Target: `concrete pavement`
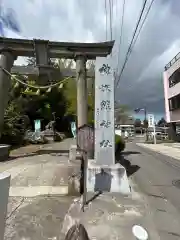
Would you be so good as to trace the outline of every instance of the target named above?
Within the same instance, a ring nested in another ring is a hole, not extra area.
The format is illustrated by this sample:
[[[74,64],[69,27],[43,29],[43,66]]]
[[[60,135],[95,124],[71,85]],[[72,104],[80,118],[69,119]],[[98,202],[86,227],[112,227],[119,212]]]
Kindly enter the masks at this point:
[[[155,144],[150,144],[140,143],[136,143],[138,146],[143,147],[156,152],[173,158],[180,160],[180,144],[178,143],[171,143]]]
[[[147,148],[142,147],[138,146],[134,143],[129,143],[124,153],[124,157],[130,166],[138,166],[137,171],[133,173],[130,178],[136,183],[139,190],[143,194],[146,199],[146,202],[151,210],[151,214],[158,233],[159,233],[160,239],[166,240],[171,240],[180,239],[180,206],[179,202],[180,196],[180,160],[165,155],[159,154]]]
[[[64,184],[61,178],[64,171],[63,165],[68,161],[68,149],[73,140],[66,140],[64,142],[46,145],[37,150],[33,153],[22,154],[19,158],[4,163],[0,163],[0,171],[8,170],[12,175],[7,221],[5,236],[5,240],[28,239],[64,239],[64,234],[66,231],[75,220],[82,222],[85,226],[91,239],[135,239],[132,234],[132,226],[135,224],[140,224],[146,229],[153,240],[166,239],[171,240],[180,239],[180,207],[179,203],[180,195],[180,191],[178,187],[178,182],[180,187],[179,173],[180,167],[180,163],[178,160],[172,164],[164,156],[161,158],[157,157],[156,153],[137,146],[133,143],[127,143],[127,148],[124,153],[124,160],[130,180],[133,195],[123,196],[119,194],[103,194],[92,200],[93,195],[88,193],[89,204],[86,208],[84,213],[80,211],[81,205],[79,200],[72,204],[74,197],[66,196],[62,196]]]
[[[128,196],[124,196],[120,194],[110,193],[105,193],[94,198],[94,196],[92,193],[88,193],[89,205],[85,208],[85,212],[81,212],[81,202],[77,201],[72,204],[64,220],[62,232],[65,234],[70,227],[76,222],[81,223],[84,225],[87,231],[90,239],[110,240],[108,239],[123,239],[134,240],[136,239],[132,233],[132,227],[135,225],[140,225],[145,228],[149,235],[149,239],[153,239],[158,240],[160,239],[153,221],[149,207],[146,203],[143,195],[135,191],[133,191],[132,195]]]
[[[5,239],[9,239],[13,240],[20,239],[59,239],[61,231],[61,225],[65,215],[74,197],[67,196],[67,192],[68,172],[67,174],[68,153],[69,147],[72,142],[71,138],[60,143],[48,144],[34,150],[34,152],[30,151],[24,155],[25,149],[21,154],[16,150],[16,156],[10,156],[14,158],[7,162],[0,162],[0,171],[8,171],[11,175],[11,181],[10,194],[8,208],[7,224],[5,234]]]

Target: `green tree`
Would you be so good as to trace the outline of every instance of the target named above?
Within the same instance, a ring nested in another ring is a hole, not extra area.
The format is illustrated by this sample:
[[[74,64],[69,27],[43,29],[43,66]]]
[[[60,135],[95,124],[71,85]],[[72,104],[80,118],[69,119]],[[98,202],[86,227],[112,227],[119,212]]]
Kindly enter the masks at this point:
[[[162,117],[158,122],[157,125],[161,127],[167,126],[167,124],[166,120]]]
[[[18,101],[14,100],[11,100],[8,105],[7,109],[5,111],[4,119],[4,123],[3,130],[1,138],[1,142],[9,144],[15,145],[19,144],[23,142],[24,135],[27,128],[28,128],[29,122],[29,117],[26,115]]]
[[[122,105],[116,102],[115,103],[115,115],[116,123],[121,122],[122,125],[122,123],[125,124],[127,120],[128,120],[130,115],[129,112],[129,107],[126,105]]]

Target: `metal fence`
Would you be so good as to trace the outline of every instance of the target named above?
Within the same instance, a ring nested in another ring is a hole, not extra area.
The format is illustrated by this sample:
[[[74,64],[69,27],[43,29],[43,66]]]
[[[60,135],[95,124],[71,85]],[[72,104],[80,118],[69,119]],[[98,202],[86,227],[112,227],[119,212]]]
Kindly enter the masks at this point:
[[[180,57],[180,53],[179,53],[165,66],[165,70],[168,70]]]
[[[86,181],[87,179],[87,175],[88,159],[93,157],[94,153],[94,129],[93,127],[88,125],[85,125],[77,129],[77,143],[78,151],[80,151],[82,159],[83,171],[82,170],[83,186],[83,212],[84,210],[84,206],[86,205],[87,187]]]

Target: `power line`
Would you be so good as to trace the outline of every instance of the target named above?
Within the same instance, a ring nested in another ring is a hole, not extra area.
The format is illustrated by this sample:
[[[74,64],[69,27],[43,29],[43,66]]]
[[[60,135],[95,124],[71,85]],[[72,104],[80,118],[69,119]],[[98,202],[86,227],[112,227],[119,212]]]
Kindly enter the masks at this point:
[[[148,15],[155,0],[152,0],[149,6],[144,18],[140,27],[137,35],[136,36],[135,41],[134,39],[133,46],[131,48],[131,53],[136,43],[139,36],[144,25]]]
[[[106,22],[106,40],[107,42],[108,32],[107,19],[107,0],[105,0],[105,8]]]
[[[117,0],[115,0],[114,5],[115,3],[115,17],[114,19],[115,23],[115,27],[117,22],[118,8],[118,4]],[[117,29],[116,27],[115,31],[116,29],[114,39],[116,39],[117,35]]]
[[[145,16],[139,29],[139,30],[138,34],[137,34],[135,39],[131,50],[132,50],[136,43],[139,36],[144,25],[148,15],[155,0],[152,0],[147,11]]]
[[[121,22],[120,35],[119,42],[118,59],[117,63],[116,76],[117,74],[118,68],[120,60],[120,52],[122,40],[122,35],[124,22],[124,18],[125,8],[126,0],[123,1],[122,14]]]
[[[120,81],[121,77],[126,65],[128,60],[131,53],[131,50],[134,39],[138,28],[142,17],[147,3],[147,0],[144,0],[144,2],[141,10],[140,15],[137,22],[135,30],[133,34],[132,39],[127,51],[124,63],[121,70],[118,81],[117,82],[115,87],[117,88],[118,85]]]
[[[110,20],[109,22],[110,26],[110,39],[112,42],[112,5],[111,0],[109,0],[109,6]]]
[[[111,9],[112,13],[112,39],[113,37],[113,27],[114,23],[113,25],[114,19],[114,0],[111,0],[111,7],[112,11]]]

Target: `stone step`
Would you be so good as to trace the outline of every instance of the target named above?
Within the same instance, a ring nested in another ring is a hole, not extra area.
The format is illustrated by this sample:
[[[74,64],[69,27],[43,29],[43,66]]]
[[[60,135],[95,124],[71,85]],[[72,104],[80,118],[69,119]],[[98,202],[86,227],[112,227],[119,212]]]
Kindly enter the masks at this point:
[[[39,169],[40,164],[33,167],[29,165],[26,165],[22,168],[14,167],[8,170],[11,176],[11,184],[9,196],[13,197],[32,197],[48,195],[57,195],[64,196],[68,195],[71,196],[75,196],[80,195],[80,178],[81,174],[80,170],[80,166],[78,162],[74,163],[63,162],[54,166],[50,164],[43,170],[41,174],[37,175],[40,168]],[[38,178],[35,178],[36,174]],[[49,169],[49,174],[47,173]]]

